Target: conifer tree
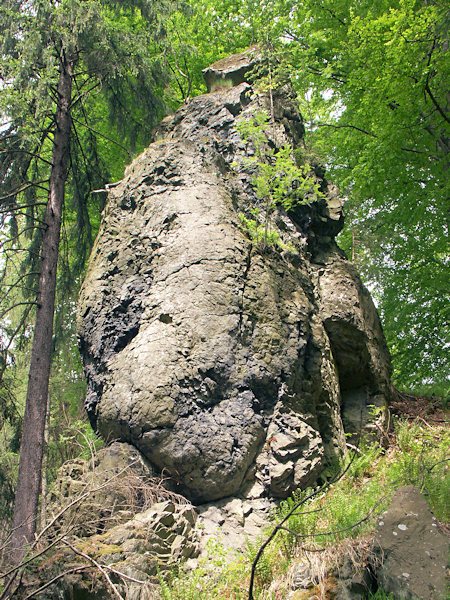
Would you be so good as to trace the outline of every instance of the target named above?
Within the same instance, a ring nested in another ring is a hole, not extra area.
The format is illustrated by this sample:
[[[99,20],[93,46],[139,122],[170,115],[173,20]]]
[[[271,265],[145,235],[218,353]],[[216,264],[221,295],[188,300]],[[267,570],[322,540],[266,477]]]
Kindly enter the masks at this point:
[[[3,126],[0,132],[0,179],[2,186],[0,205],[2,225],[10,228],[10,242],[31,231],[31,241],[27,252],[30,280],[31,298],[25,303],[35,309],[34,330],[14,510],[11,545],[15,561],[22,558],[26,544],[32,542],[36,529],[52,346],[54,311],[62,217],[68,180],[73,195],[78,201],[78,219],[84,222],[84,235],[89,237],[89,186],[78,177],[83,170],[84,178],[98,177],[98,155],[99,133],[89,121],[90,111],[95,110],[94,94],[101,94],[96,99],[133,139],[137,138],[136,123],[144,116],[147,129],[153,125],[162,107],[157,95],[164,76],[152,55],[152,44],[161,31],[162,16],[167,7],[164,1],[132,0],[125,2],[98,0],[4,0],[0,8],[1,48],[0,82],[2,88],[0,110]],[[88,138],[95,161],[90,164],[83,142]]]

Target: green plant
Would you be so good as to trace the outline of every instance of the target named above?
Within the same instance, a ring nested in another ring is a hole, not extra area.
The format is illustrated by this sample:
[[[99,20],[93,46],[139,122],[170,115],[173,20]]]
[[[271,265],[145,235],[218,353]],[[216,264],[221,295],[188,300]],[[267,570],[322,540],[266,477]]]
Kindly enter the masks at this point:
[[[166,597],[170,600],[216,600],[222,598],[232,598],[236,600],[245,600],[246,596],[245,587],[242,583],[245,579],[248,566],[242,555],[237,557],[233,551],[224,547],[220,540],[211,537],[207,543],[207,555],[201,558],[196,569],[192,571],[186,572],[181,568],[174,569],[168,576],[165,584],[169,589],[171,596]]]
[[[299,512],[294,512],[290,517],[287,525],[290,531],[284,531],[280,532],[280,539],[285,553],[290,554],[294,549],[298,543],[297,535],[305,535],[315,530],[320,515],[321,509],[316,506],[316,501],[312,500],[305,505],[303,510]],[[313,488],[307,488],[306,490],[295,490],[292,496],[281,502],[279,511],[273,515],[275,520],[281,520],[291,511],[293,507],[313,492]]]
[[[380,588],[374,593],[370,592],[366,599],[367,600],[397,600],[397,598],[393,595],[395,594],[389,593],[389,594]]]
[[[384,475],[388,484],[398,486],[411,484],[417,486],[426,497],[434,513],[439,519],[447,521],[450,519],[450,510],[447,500],[450,488],[450,473],[448,467],[448,459],[450,447],[450,434],[446,431],[439,432],[418,421],[412,422],[397,420],[394,424],[398,448],[395,461],[387,462],[383,465]]]
[[[256,190],[256,194],[263,204],[263,216],[261,223],[257,220],[261,213],[254,209],[250,211],[257,219],[249,219],[244,215],[240,215],[240,219],[252,239],[260,244],[262,248],[279,244],[279,235],[272,230],[271,221],[272,214],[277,206],[281,206],[286,210],[290,210],[295,206],[301,203],[309,203],[323,196],[319,189],[319,185],[312,175],[309,164],[297,166],[291,144],[284,144],[281,148],[276,148],[270,143],[270,133],[273,126],[273,116],[269,117],[267,111],[261,110],[256,112],[248,119],[241,120],[237,127],[241,137],[245,141],[252,147],[254,154],[246,157],[242,162],[256,172],[253,180]]]
[[[349,468],[349,475],[355,480],[360,477],[368,475],[372,471],[375,464],[382,454],[383,450],[377,442],[369,443],[364,439],[360,443],[359,453],[353,461]]]
[[[448,520],[450,516],[447,500],[450,486],[450,474],[448,468],[449,435],[445,432],[433,430],[416,423],[398,420],[395,426],[398,448],[388,453],[377,443],[361,442],[359,454],[352,462],[345,476],[320,499],[313,499],[290,517],[285,531],[281,532],[280,539],[286,553],[291,554],[300,542],[310,547],[327,546],[340,540],[359,536],[372,528],[373,517],[387,506],[390,498],[399,486],[413,484],[421,489],[438,519]],[[297,502],[310,494],[312,490],[295,491],[292,497],[282,502],[275,520],[281,520]]]
[[[157,567],[157,575],[160,586],[162,596],[163,600],[174,600],[174,597],[168,584],[165,580],[158,566]]]
[[[260,247],[281,245],[279,234],[275,231],[269,229],[264,225],[260,225],[257,220],[246,218],[244,214],[240,213],[239,218],[245,231],[246,231],[253,242]]]
[[[448,463],[449,434],[441,429],[427,427],[419,422],[397,421],[395,425],[396,444],[386,451],[376,443],[361,442],[360,450],[341,480],[324,493],[308,501],[290,517],[284,530],[279,531],[271,546],[266,549],[257,565],[255,598],[264,599],[283,596],[272,596],[275,582],[277,591],[282,589],[294,556],[304,556],[317,571],[314,576],[318,581],[326,571],[324,556],[333,561],[337,554],[353,551],[360,557],[366,546],[378,514],[384,510],[398,487],[410,483],[420,486],[437,518],[441,520],[449,520],[447,502],[449,486]],[[166,585],[164,600],[247,600],[250,565],[260,548],[256,542],[247,545],[245,555],[235,559],[218,540],[208,542],[208,556],[200,561],[198,568],[188,573],[181,569],[169,575]],[[295,505],[312,494],[313,488],[298,490],[290,497],[280,503],[280,508],[272,513],[268,529],[272,531],[274,522],[280,522]],[[396,600],[393,596],[380,589],[365,600]],[[325,547],[325,553],[307,552]]]
[[[274,564],[271,560],[271,557],[269,553],[264,553],[260,558],[257,565],[256,570],[256,577],[258,582],[260,586],[264,586],[270,583],[273,577]],[[246,551],[246,555],[249,561],[249,563],[253,563],[259,548],[259,544],[247,542]]]

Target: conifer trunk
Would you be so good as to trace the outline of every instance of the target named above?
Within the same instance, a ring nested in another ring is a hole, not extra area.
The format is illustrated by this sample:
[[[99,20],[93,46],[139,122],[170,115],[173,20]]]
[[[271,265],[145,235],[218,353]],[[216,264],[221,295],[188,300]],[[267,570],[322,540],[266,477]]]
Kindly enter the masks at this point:
[[[11,541],[12,559],[17,563],[23,558],[25,546],[33,541],[37,522],[39,498],[41,487],[41,475],[51,358],[58,254],[59,248],[62,210],[65,190],[71,126],[70,112],[71,104],[73,64],[62,55],[57,89],[58,103],[56,112],[48,202],[47,202],[38,288],[36,314],[33,343],[32,348],[20,454],[19,471],[15,500]]]
[[[41,490],[40,513],[40,528],[43,529],[46,524],[47,494],[47,488],[48,482],[47,478],[48,456],[49,429],[50,425],[50,408],[51,406],[50,391],[47,396],[46,419],[44,433],[43,455],[41,471]]]

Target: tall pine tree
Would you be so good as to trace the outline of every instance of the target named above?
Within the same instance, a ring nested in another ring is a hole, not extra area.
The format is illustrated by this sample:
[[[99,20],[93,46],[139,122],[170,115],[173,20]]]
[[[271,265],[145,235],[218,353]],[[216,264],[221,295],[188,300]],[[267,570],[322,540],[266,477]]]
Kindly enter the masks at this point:
[[[71,196],[76,198],[78,219],[84,227],[84,239],[90,238],[88,197],[93,183],[99,179],[99,139],[108,140],[108,134],[100,135],[90,120],[92,110],[98,110],[98,104],[118,123],[131,142],[153,125],[160,113],[161,103],[158,97],[164,77],[152,52],[156,38],[163,33],[161,26],[167,5],[163,0],[131,0],[126,3],[102,0],[5,0],[0,8],[1,52],[0,80],[2,89],[0,107],[3,124],[0,134],[0,180],[2,185],[0,208],[3,226],[10,228],[9,247],[31,231],[31,241],[26,253],[29,269],[9,289],[25,282],[32,296],[25,304],[34,306],[35,321],[15,501],[11,544],[15,561],[22,559],[26,544],[32,542],[36,530],[52,346],[54,312],[61,227],[67,184],[71,185]],[[89,153],[84,144],[87,138],[91,147]]]

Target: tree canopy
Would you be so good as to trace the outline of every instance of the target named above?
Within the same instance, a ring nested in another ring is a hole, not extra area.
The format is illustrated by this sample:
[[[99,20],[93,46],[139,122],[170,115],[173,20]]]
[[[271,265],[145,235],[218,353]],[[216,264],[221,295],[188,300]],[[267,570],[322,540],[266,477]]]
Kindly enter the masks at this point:
[[[448,42],[448,10],[442,2],[425,3],[408,0],[400,2],[358,3],[346,2],[330,5],[328,10],[312,8],[307,20],[315,33],[326,32],[315,45],[313,54],[321,59],[314,68],[312,105],[330,93],[327,119],[311,115],[312,140],[327,158],[330,175],[348,197],[347,216],[351,223],[342,239],[377,297],[393,359],[397,384],[405,386],[418,386],[426,382],[445,383],[446,319],[448,314],[445,302],[448,228],[448,168],[449,112],[447,83],[449,79]]]
[[[200,27],[193,29],[187,23],[183,31],[197,51],[187,59],[189,71],[196,72],[214,60],[256,42],[268,45],[283,63],[297,92],[306,127],[305,156],[323,161],[327,168],[327,177],[340,187],[346,200],[347,227],[341,236],[340,243],[355,262],[377,300],[393,359],[396,385],[417,388],[430,383],[438,393],[446,393],[448,372],[446,328],[448,312],[445,296],[448,261],[448,177],[449,113],[448,6],[444,1],[386,0],[378,2],[346,0],[294,1],[229,0],[218,5],[208,0],[192,0],[197,15],[204,15]],[[177,30],[177,39],[184,35]]]

